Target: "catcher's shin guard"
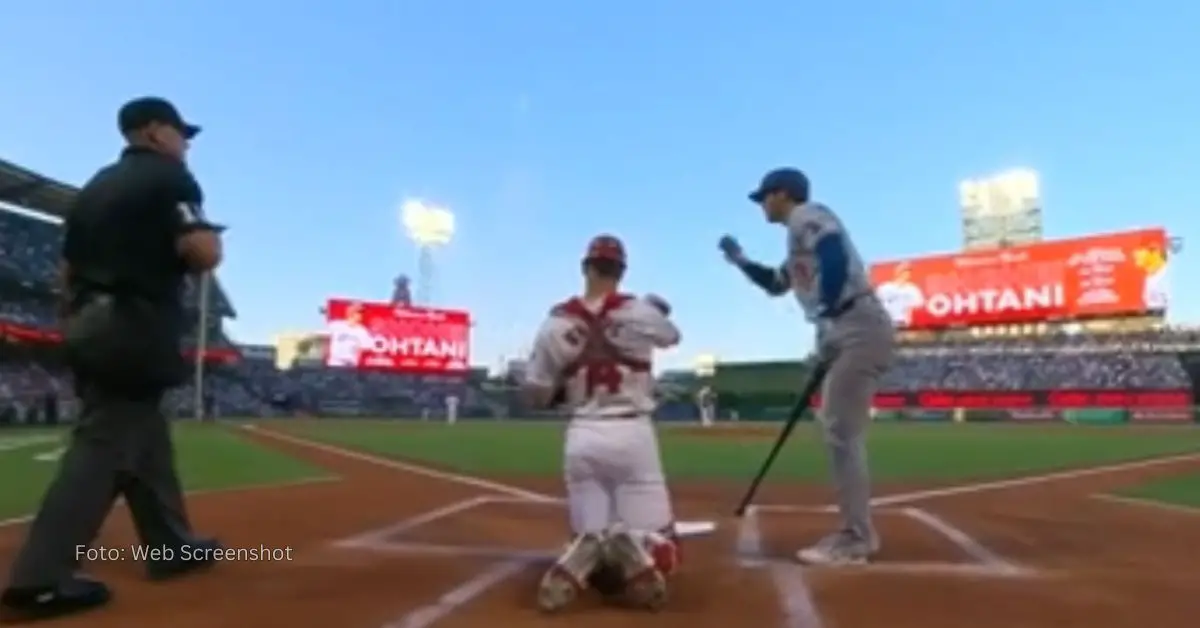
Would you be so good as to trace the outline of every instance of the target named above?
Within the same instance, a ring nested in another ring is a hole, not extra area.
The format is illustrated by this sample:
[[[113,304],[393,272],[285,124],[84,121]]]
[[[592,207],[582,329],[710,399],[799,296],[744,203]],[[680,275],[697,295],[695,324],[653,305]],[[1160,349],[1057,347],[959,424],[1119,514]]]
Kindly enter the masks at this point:
[[[575,537],[562,554],[543,576],[539,584],[537,599],[539,608],[544,612],[555,612],[567,606],[578,596],[579,592],[587,588],[588,577],[600,563],[604,556],[604,543],[600,535],[588,533]]]
[[[664,575],[669,577],[675,574],[681,563],[682,556],[679,537],[675,534],[674,523],[658,532],[649,533],[645,542],[657,567]]]
[[[674,539],[660,533],[638,532],[619,528],[609,532],[605,545],[607,560],[619,567],[625,580],[624,599],[634,606],[654,611],[660,610],[666,603],[668,596],[667,577],[675,571],[678,565],[678,548]]]

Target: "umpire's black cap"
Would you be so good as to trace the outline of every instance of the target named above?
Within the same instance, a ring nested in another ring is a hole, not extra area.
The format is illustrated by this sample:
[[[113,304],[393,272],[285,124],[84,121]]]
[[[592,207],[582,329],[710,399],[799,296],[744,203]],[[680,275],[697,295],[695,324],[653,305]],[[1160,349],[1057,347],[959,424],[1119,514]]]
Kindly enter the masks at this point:
[[[201,131],[201,127],[186,122],[172,103],[165,99],[157,97],[142,97],[130,101],[121,107],[118,116],[118,124],[121,132],[126,133],[142,129],[153,123],[165,124],[176,128],[186,139],[192,139]]]
[[[784,192],[796,202],[808,202],[810,185],[807,176],[798,169],[785,167],[775,169],[767,173],[762,179],[757,189],[749,193],[749,199],[756,203],[760,203],[769,195],[775,192]]]

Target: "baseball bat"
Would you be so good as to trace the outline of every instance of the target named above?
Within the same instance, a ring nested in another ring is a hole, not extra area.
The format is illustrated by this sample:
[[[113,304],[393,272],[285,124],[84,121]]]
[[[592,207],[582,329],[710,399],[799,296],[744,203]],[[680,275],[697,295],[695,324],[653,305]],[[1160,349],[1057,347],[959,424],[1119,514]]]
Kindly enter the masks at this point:
[[[774,461],[802,416],[810,408],[813,397],[819,389],[828,371],[829,366],[825,361],[821,361],[815,366],[790,413],[788,418],[773,446],[734,512],[735,517],[742,517],[753,500],[762,482],[773,465]]]

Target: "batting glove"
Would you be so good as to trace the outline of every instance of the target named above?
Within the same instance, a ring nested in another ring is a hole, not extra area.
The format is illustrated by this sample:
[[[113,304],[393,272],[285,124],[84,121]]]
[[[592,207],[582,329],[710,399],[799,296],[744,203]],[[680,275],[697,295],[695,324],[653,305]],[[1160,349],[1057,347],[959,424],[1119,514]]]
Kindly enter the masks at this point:
[[[718,246],[724,255],[726,260],[732,264],[739,265],[746,261],[742,248],[736,239],[729,235],[723,235],[719,241]]]

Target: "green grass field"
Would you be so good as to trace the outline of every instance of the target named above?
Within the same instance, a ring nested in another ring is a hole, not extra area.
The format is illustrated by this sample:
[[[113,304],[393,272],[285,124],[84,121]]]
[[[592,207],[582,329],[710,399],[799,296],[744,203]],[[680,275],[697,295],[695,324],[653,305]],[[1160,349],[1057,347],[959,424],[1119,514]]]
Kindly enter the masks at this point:
[[[1181,453],[1200,453],[1200,427],[1092,427],[1061,425],[900,424],[880,423],[871,428],[872,475],[884,482],[949,483],[1038,473]],[[556,424],[524,422],[468,422],[450,426],[438,422],[329,420],[265,422],[261,425],[306,438],[388,457],[420,462],[482,476],[559,478],[563,427]],[[247,485],[263,485],[326,476],[328,472],[243,439],[233,427],[178,424],[175,433],[181,475],[188,490],[215,490]],[[764,423],[761,437],[719,427],[701,433],[691,425],[688,430],[667,427],[659,431],[665,462],[671,478],[705,481],[744,481],[764,458],[778,426]],[[27,514],[33,510],[57,465],[36,457],[62,448],[66,432],[24,429],[0,431],[0,476],[6,479],[0,498],[0,520]],[[814,425],[800,426],[774,468],[773,481],[822,481],[825,477],[825,461]],[[1199,476],[1149,486],[1133,491],[1137,497],[1200,505]]]
[[[1117,493],[1121,496],[1200,509],[1200,474],[1187,474],[1148,483]]]
[[[327,472],[304,462],[247,441],[229,429],[205,425],[177,424],[174,431],[179,471],[186,490],[217,490],[249,485],[280,483],[327,476]],[[68,441],[67,431],[14,429],[0,432],[0,478],[4,478],[3,488],[0,492],[0,520],[26,515],[35,510],[47,485],[57,468],[56,458],[46,455],[61,450]]]
[[[870,438],[872,474],[883,481],[920,482],[993,478],[1104,464],[1157,456],[1200,451],[1200,429],[1182,428],[1159,429],[1108,427],[997,425],[904,425],[880,423],[872,427]],[[384,456],[424,462],[480,475],[559,477],[561,466],[562,426],[532,423],[460,423],[456,425],[332,421],[295,423],[285,427],[294,434]],[[771,445],[776,423],[757,438],[734,432],[723,435],[719,426],[700,436],[694,430],[662,429],[660,435],[665,465],[671,478],[700,479],[743,479],[760,464]],[[774,479],[815,480],[825,477],[825,462],[814,426],[799,426],[773,469]]]

